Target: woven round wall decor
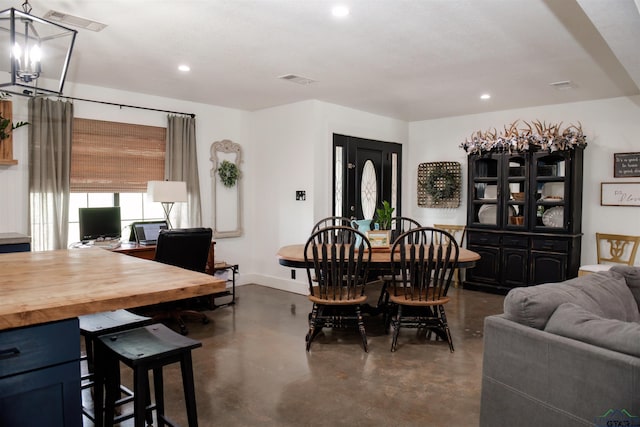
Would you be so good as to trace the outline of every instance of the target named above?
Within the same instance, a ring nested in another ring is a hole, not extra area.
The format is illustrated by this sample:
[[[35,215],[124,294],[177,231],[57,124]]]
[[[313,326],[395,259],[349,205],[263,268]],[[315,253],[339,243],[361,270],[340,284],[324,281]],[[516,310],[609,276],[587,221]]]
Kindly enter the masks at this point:
[[[456,208],[460,206],[461,174],[461,166],[459,162],[430,162],[419,164],[418,171],[418,206],[432,208]]]

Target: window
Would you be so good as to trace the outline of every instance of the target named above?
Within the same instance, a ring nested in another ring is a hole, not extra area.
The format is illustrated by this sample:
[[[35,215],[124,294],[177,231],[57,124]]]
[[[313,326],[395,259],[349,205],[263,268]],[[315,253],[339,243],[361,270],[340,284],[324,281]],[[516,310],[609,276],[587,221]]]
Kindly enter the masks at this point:
[[[78,209],[84,207],[121,206],[122,238],[127,239],[130,232],[130,224],[135,221],[158,220],[164,219],[164,212],[160,203],[153,203],[146,198],[147,181],[164,179],[164,169],[166,138],[166,128],[103,121],[75,118],[74,122],[71,161],[69,220],[69,243],[79,242],[79,224]]]

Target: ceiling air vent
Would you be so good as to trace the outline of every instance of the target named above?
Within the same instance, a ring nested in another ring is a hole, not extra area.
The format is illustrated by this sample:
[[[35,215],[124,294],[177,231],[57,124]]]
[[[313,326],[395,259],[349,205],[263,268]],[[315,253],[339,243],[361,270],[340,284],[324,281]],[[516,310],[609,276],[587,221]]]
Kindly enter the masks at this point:
[[[287,75],[280,76],[277,78],[288,81],[302,85],[309,85],[316,82],[315,80],[299,76],[292,74],[285,74]]]
[[[50,10],[44,15],[44,19],[61,23],[93,31],[98,32],[102,30],[107,27],[107,25],[94,21],[60,12],[54,10]]]
[[[558,90],[567,90],[576,88],[575,84],[568,80],[564,81],[559,81],[548,84]]]

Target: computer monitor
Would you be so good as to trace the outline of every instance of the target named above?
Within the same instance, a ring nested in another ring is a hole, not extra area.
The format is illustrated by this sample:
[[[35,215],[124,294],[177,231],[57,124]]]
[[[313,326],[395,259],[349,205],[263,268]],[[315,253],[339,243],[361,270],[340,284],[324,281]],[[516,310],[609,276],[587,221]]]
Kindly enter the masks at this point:
[[[95,240],[100,238],[109,239],[116,239],[121,237],[121,218],[120,207],[100,207],[98,208],[79,208],[79,217],[80,239],[83,241]]]

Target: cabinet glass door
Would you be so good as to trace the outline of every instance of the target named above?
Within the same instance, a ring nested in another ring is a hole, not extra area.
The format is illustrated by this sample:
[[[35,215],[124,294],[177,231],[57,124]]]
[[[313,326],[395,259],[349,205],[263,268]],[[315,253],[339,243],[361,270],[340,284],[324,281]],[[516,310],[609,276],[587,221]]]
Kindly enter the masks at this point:
[[[472,184],[473,188],[471,205],[473,222],[476,224],[494,227],[498,224],[499,213],[498,204],[498,192],[499,186],[498,173],[499,163],[497,158],[485,157],[479,157],[469,161],[473,161],[473,180]]]
[[[565,230],[567,227],[567,216],[565,199],[565,195],[569,193],[567,188],[568,182],[566,178],[567,159],[565,153],[536,153],[535,158],[534,167],[535,179],[532,181],[534,185],[536,201],[536,218],[535,227],[546,229],[550,231],[557,230]]]
[[[505,158],[506,162],[506,191],[504,192],[505,202],[505,223],[507,228],[523,229],[527,227],[528,223],[528,219],[526,216],[527,211],[526,206],[529,199],[529,192],[527,186],[527,176],[526,159],[520,154]]]

